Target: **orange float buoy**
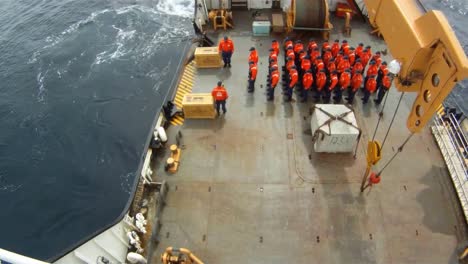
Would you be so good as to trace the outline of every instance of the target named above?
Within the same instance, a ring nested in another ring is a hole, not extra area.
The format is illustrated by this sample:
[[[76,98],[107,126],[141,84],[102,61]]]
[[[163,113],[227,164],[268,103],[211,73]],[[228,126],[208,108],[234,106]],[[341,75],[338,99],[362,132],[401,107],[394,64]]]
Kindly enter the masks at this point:
[[[369,180],[369,184],[371,185],[380,183],[381,179],[379,174],[378,176],[375,172],[372,172],[370,175]]]

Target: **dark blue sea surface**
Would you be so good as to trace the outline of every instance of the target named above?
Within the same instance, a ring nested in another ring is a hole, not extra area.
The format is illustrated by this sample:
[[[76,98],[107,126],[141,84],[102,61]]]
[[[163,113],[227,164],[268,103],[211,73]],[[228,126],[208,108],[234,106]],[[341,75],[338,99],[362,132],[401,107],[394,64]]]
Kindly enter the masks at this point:
[[[53,258],[70,246],[84,239],[100,228],[113,222],[123,212],[135,183],[138,167],[155,117],[168,92],[186,47],[193,33],[191,22],[193,7],[190,0],[141,1],[111,0],[1,0],[0,6],[0,247],[9,250],[43,260]]]

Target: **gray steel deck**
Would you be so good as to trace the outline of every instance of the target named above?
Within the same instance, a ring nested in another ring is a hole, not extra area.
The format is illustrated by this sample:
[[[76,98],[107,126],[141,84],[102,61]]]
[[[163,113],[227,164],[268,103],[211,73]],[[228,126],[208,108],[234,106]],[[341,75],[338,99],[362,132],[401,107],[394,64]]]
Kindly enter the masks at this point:
[[[177,174],[169,175],[161,168],[157,169],[157,180],[167,180],[170,187],[166,206],[161,217],[162,227],[159,246],[152,263],[158,263],[159,255],[168,246],[187,247],[207,263],[225,264],[236,263],[396,263],[457,263],[457,246],[465,240],[465,222],[442,157],[428,129],[413,138],[404,151],[383,174],[381,183],[363,194],[359,192],[360,181],[365,168],[364,148],[367,140],[371,137],[377,120],[377,110],[372,101],[364,108],[358,95],[354,104],[358,122],[364,133],[356,160],[349,154],[315,154],[312,150],[310,127],[310,109],[313,103],[283,103],[280,88],[276,90],[274,103],[266,102],[265,89],[266,67],[270,38],[253,38],[238,25],[237,31],[230,33],[236,46],[231,69],[199,69],[193,92],[210,92],[219,78],[223,80],[230,95],[227,115],[214,120],[187,120],[182,127],[170,127],[169,134],[182,131],[184,145],[180,169]],[[407,135],[406,118],[412,99],[408,95],[401,107],[383,154],[382,164],[391,156]],[[260,61],[255,93],[249,95],[246,90],[248,48],[255,46],[259,51]],[[353,46],[361,41],[372,46],[374,51],[386,49],[383,42],[368,35],[368,28],[355,26],[350,41]],[[378,138],[382,139],[400,95],[393,89],[390,94]],[[331,39],[344,38],[340,35],[334,34]]]

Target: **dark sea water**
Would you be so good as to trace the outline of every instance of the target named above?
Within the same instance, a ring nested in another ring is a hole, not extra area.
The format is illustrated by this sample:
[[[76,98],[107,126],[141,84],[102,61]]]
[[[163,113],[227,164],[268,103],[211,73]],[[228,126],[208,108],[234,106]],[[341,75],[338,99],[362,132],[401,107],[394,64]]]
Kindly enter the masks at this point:
[[[170,87],[187,43],[192,35],[191,18],[194,9],[191,0],[132,1],[124,0],[0,0],[0,247],[40,259],[49,259],[117,218],[123,211],[135,182],[137,172],[153,121]]]
[[[421,0],[421,1],[427,9],[441,10],[445,15],[449,21],[462,45],[466,54],[468,54],[468,0]],[[446,100],[446,104],[457,108],[463,111],[468,116],[468,80],[465,80],[459,83]]]

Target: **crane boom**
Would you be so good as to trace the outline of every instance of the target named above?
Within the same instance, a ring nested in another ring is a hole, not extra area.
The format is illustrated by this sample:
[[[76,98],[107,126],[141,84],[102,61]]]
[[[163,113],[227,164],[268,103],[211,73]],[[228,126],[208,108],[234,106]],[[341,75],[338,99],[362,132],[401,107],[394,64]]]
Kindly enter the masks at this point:
[[[407,120],[407,127],[413,133],[420,132],[431,119],[441,104],[458,82],[468,77],[468,61],[466,55],[446,18],[441,11],[426,11],[418,0],[364,0],[368,10],[370,23],[380,31],[386,42],[393,57],[401,63],[401,70],[395,83],[398,90],[402,92],[417,92],[417,97]]]

